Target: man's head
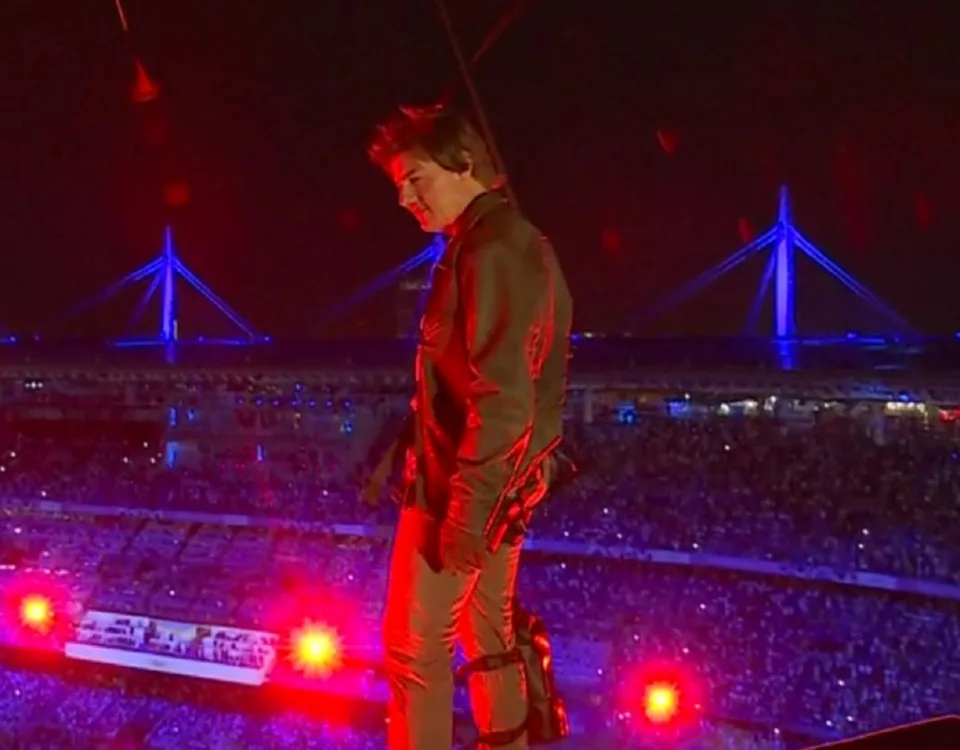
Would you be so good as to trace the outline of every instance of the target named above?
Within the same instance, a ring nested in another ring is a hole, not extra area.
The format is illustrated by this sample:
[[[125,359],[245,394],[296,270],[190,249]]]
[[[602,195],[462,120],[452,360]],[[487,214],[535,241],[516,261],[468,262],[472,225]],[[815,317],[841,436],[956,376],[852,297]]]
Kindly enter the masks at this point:
[[[413,214],[425,232],[446,231],[473,200],[496,185],[498,176],[483,138],[466,118],[442,106],[423,108],[403,107],[377,128],[368,148],[369,157],[392,178],[398,190],[399,203]]]

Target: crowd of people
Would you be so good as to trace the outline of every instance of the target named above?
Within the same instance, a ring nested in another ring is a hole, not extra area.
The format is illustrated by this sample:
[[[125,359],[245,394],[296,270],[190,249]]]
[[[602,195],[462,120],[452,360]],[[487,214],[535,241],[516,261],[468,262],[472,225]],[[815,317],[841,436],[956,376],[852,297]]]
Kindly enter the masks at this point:
[[[383,750],[386,735],[381,728],[357,726],[375,723],[363,717],[343,715],[326,721],[303,708],[285,709],[279,706],[268,712],[253,712],[241,706],[242,696],[227,696],[225,705],[214,707],[198,704],[197,687],[188,685],[131,691],[119,680],[89,680],[85,683],[48,674],[0,668],[0,746],[14,750],[201,750]],[[760,750],[771,747],[769,733],[703,719],[691,733],[670,737],[670,750]],[[562,750],[613,750],[627,746],[614,734],[573,738],[562,744]],[[456,747],[466,750],[471,732],[457,728],[458,736],[465,738]]]
[[[295,747],[310,750],[383,750],[383,732],[375,727],[364,730],[341,721],[322,721],[296,710],[279,710],[268,715],[254,715],[236,705],[216,708],[197,704],[195,687],[187,685],[173,686],[166,682],[162,689],[129,691],[121,679],[78,681],[57,675],[0,668],[0,746],[14,750],[140,750],[282,750]]]
[[[579,478],[539,508],[521,574],[520,593],[526,605],[544,617],[555,639],[558,676],[585,704],[576,725],[595,739],[601,723],[618,747],[646,747],[654,735],[631,726],[641,708],[631,687],[650,664],[666,664],[699,694],[698,748],[788,748],[796,737],[829,739],[960,709],[960,440],[953,425],[922,409],[875,418],[844,407],[741,414],[709,404],[677,414],[598,409],[586,419],[574,415],[567,426],[567,447],[580,468]],[[345,651],[375,663],[393,504],[368,507],[358,500],[358,461],[395,410],[381,399],[356,395],[347,411],[330,410],[331,430],[309,457],[295,450],[248,454],[211,449],[195,462],[172,466],[161,442],[111,438],[69,440],[8,432],[0,438],[0,497],[8,520],[0,530],[0,575],[6,582],[28,571],[49,571],[82,609],[177,622],[284,633],[304,618],[329,621],[342,636]],[[78,738],[105,731],[94,717],[109,714],[118,734],[122,716],[149,715],[146,747],[376,747],[381,735],[353,735],[296,714],[256,718],[179,703],[134,703],[105,687],[70,688],[71,700],[53,697],[69,689],[55,677],[5,671],[0,678],[56,708],[43,731],[70,725]],[[222,662],[236,659],[215,648],[191,651],[191,657]],[[0,729],[17,719],[9,700],[0,707]],[[917,595],[917,581],[936,585],[927,596]]]
[[[716,415],[693,418],[649,417],[626,425],[608,417],[569,425],[567,435],[583,471],[575,485],[542,508],[533,532],[543,539],[575,539],[600,546],[743,555],[798,565],[813,564],[960,584],[960,526],[956,522],[960,484],[960,440],[955,425],[926,418],[892,417],[881,428],[841,414],[826,414],[812,421],[794,424],[773,418],[733,418]],[[282,516],[289,520],[349,523],[391,523],[396,509],[389,502],[374,510],[357,502],[358,461],[378,424],[369,414],[352,415],[345,433],[342,418],[330,418],[338,427],[309,461],[296,454],[266,461],[214,453],[187,467],[168,469],[160,444],[107,441],[67,450],[48,439],[8,436],[0,454],[0,493],[24,501],[45,499],[104,505]],[[350,402],[354,412],[364,402]],[[391,412],[370,410],[386,418]]]

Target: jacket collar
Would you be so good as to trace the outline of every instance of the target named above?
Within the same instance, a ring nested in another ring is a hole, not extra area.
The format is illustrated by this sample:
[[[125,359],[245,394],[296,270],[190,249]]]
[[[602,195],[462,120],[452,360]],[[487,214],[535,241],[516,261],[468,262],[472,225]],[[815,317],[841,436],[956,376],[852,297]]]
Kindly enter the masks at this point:
[[[506,204],[505,198],[500,194],[494,191],[488,191],[476,197],[464,210],[450,228],[450,239],[459,239],[468,232],[488,213]]]

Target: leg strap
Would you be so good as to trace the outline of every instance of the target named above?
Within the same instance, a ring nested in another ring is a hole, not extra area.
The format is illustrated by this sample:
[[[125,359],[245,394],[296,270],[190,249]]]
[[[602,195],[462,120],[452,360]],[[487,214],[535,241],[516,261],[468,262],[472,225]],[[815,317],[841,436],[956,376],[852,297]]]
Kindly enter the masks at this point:
[[[486,655],[477,658],[463,665],[456,670],[456,676],[459,680],[465,678],[474,673],[495,671],[512,664],[522,664],[524,660],[521,652],[519,648],[515,648],[510,651],[498,654]]]
[[[517,728],[510,730],[494,732],[478,735],[476,742],[478,747],[501,747],[509,745],[515,742],[519,739],[526,733],[528,721],[524,719],[524,722]]]
[[[494,671],[513,664],[523,665],[524,660],[520,649],[516,648],[506,653],[481,656],[463,665],[455,672],[458,679],[468,678],[471,674]],[[486,733],[478,736],[476,741],[478,747],[499,747],[509,745],[522,737],[527,730],[528,717],[521,725],[513,729]]]

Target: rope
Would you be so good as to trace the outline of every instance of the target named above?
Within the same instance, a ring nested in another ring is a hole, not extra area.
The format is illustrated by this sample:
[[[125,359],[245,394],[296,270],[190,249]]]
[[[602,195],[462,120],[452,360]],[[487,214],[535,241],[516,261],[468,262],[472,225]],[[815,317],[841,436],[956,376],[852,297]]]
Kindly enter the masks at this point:
[[[125,33],[129,33],[129,28],[127,20],[125,11],[122,4],[121,0],[115,0],[115,6],[119,19],[122,28]]]
[[[518,203],[509,180],[506,167],[495,141],[494,135],[471,74],[469,65],[456,35],[451,18],[444,0],[435,0],[436,7],[441,18],[447,38],[455,57],[464,84],[472,103],[480,128],[489,148],[491,157],[497,170],[504,179],[503,189],[510,203],[516,207]],[[498,31],[502,33],[503,24],[498,24]],[[490,45],[483,45],[480,50],[484,51]]]

